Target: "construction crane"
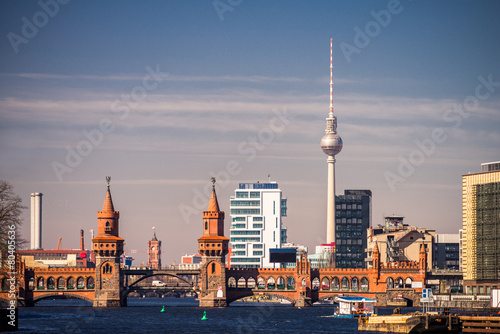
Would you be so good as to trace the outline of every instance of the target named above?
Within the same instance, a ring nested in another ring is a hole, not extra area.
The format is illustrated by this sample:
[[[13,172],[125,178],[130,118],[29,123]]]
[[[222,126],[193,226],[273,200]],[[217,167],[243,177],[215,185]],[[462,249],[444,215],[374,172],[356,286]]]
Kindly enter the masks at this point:
[[[60,236],[58,242],[56,250],[60,250],[61,248],[62,240],[62,236]]]

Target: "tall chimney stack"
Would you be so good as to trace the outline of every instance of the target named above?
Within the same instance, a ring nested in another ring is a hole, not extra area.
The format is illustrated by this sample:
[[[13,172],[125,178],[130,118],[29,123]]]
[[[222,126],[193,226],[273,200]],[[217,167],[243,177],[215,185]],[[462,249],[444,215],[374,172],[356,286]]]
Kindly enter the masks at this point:
[[[42,193],[31,193],[31,236],[30,243],[31,249],[42,249]]]
[[[82,251],[85,250],[84,247],[84,231],[82,228],[80,231],[80,248]]]

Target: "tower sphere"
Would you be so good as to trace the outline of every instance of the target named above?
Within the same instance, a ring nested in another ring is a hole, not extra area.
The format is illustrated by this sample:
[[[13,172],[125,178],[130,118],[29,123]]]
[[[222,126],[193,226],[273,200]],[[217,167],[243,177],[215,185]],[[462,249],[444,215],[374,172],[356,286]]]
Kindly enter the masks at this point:
[[[342,148],[343,148],[343,144],[342,140],[338,134],[334,133],[326,133],[321,140],[321,147],[324,153],[329,156],[333,156],[341,152]]]

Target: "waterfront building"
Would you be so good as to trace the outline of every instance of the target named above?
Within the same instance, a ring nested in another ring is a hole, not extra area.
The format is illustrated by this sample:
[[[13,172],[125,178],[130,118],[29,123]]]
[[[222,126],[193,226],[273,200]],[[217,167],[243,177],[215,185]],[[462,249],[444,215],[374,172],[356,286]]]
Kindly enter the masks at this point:
[[[287,198],[282,196],[282,192],[275,181],[263,183],[240,183],[238,189],[235,190],[235,195],[230,197],[231,226],[230,231],[230,245],[232,249],[230,264],[231,268],[261,268],[280,267],[280,263],[271,263],[269,250],[275,248],[281,248],[287,241],[286,227],[283,226],[282,218],[287,216]]]
[[[427,254],[426,259],[426,271],[432,270],[433,247],[435,236],[435,230],[411,226],[403,223],[404,216],[392,216],[385,217],[385,226],[371,227],[368,231],[368,238],[367,257],[365,260],[367,264],[367,268],[373,268],[373,251],[376,244],[380,253],[380,260],[384,262],[419,261],[420,252],[423,246]]]
[[[157,269],[161,269],[161,241],[158,240],[156,236],[156,232],[154,232],[154,235],[152,239],[148,241],[148,259],[147,266],[148,268]]]
[[[434,246],[433,269],[456,270],[458,271],[460,267],[460,238],[459,234],[436,234],[436,237]]]
[[[335,266],[338,268],[364,268],[366,255],[367,241],[367,231],[371,224],[371,210],[372,194],[370,190],[345,190],[343,195],[336,196],[336,203],[335,246],[334,252],[335,258]]]
[[[462,176],[463,218],[463,258],[464,286],[467,294],[490,294],[490,290],[500,287],[500,161],[496,162],[486,163],[481,164],[482,173],[467,174]]]
[[[52,250],[21,250],[17,251],[17,255],[21,257],[21,261],[24,261],[27,267],[34,268],[65,268],[69,267],[92,268],[94,265],[91,258],[91,252],[88,250],[80,250],[82,249],[72,250],[54,249]]]

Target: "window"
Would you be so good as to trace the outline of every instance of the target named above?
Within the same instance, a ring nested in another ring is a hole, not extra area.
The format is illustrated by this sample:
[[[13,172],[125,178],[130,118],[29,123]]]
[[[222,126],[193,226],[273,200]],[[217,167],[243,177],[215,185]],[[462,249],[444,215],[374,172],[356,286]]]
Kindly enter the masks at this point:
[[[233,220],[233,222],[240,221],[246,221],[246,218],[244,217],[234,217]]]
[[[231,206],[260,206],[260,200],[232,200],[231,202]]]
[[[236,192],[236,198],[248,198],[249,195],[248,192]]]
[[[244,251],[233,251],[233,255],[238,256],[245,256],[246,254],[246,252]]]
[[[246,225],[244,224],[235,224],[231,226],[234,228],[245,228]]]
[[[253,220],[254,222],[259,221],[263,221],[263,217],[253,217]]]
[[[111,226],[108,220],[105,225],[105,231],[107,232],[111,231]]]
[[[205,230],[209,229],[208,228],[208,222],[205,222]]]
[[[273,231],[273,242],[275,242],[275,231]]]
[[[276,228],[278,228],[278,219],[276,216]]]
[[[247,247],[243,244],[236,244],[232,246],[232,248],[237,249],[244,249]]]
[[[260,198],[260,192],[250,192],[250,198]]]
[[[231,237],[230,240],[231,243],[236,242],[260,242],[260,237],[249,237],[245,238],[239,237]]]
[[[248,231],[231,231],[231,235],[260,235],[260,231],[255,231],[252,230]]]
[[[263,255],[263,251],[253,251],[253,256],[259,256]]]
[[[213,263],[211,265],[211,273],[214,274],[215,274],[216,270],[216,265],[217,264]]]
[[[252,215],[260,215],[260,209],[231,209],[231,215],[243,215],[247,214]]]
[[[263,247],[263,245],[261,244],[254,244],[253,247],[255,249],[262,249]]]
[[[263,224],[253,224],[253,228],[263,228]]]
[[[273,216],[275,213],[275,201],[273,201]]]

